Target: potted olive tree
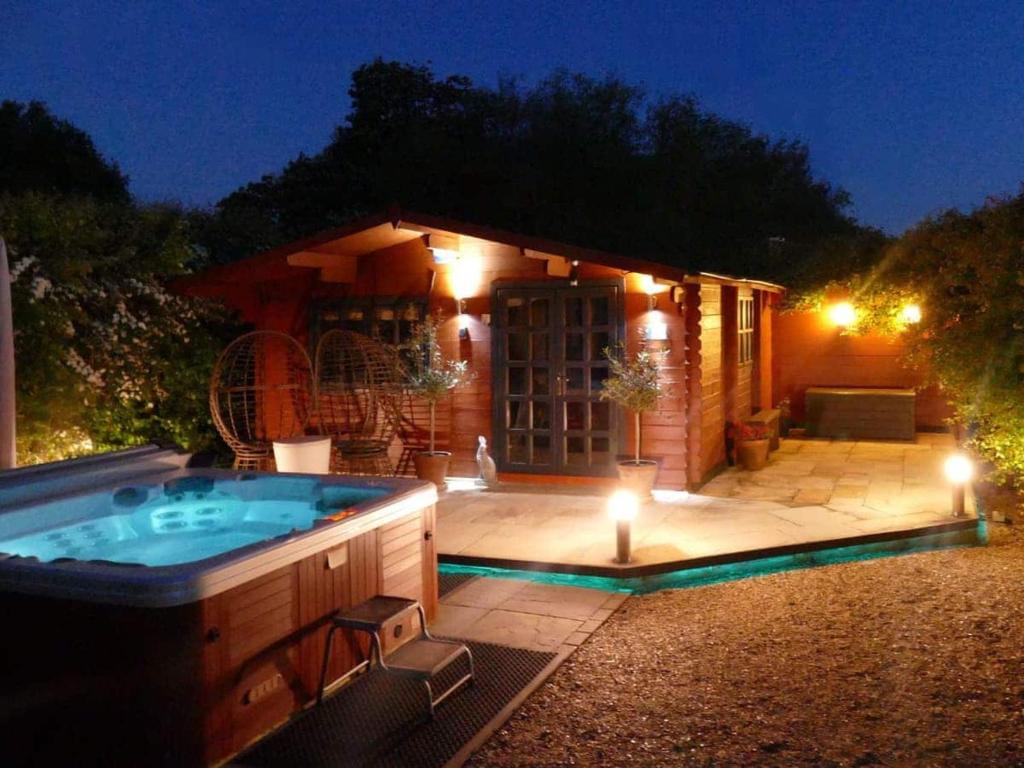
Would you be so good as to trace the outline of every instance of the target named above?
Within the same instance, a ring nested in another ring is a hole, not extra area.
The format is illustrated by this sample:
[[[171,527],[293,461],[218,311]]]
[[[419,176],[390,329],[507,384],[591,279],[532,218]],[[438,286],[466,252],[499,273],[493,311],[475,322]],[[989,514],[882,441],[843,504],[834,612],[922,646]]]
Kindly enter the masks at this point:
[[[436,404],[451,391],[469,380],[467,361],[445,359],[438,338],[440,316],[428,316],[416,326],[409,342],[402,347],[408,351],[407,383],[414,394],[427,402],[429,410],[429,450],[420,452],[413,457],[418,478],[433,481],[441,490],[444,486],[451,455],[450,451],[435,451],[436,413]]]
[[[600,393],[601,399],[614,402],[633,412],[636,436],[635,459],[617,463],[622,486],[634,492],[641,499],[649,499],[657,476],[658,465],[655,461],[641,459],[641,414],[654,409],[661,391],[658,376],[658,360],[656,355],[643,349],[628,357],[620,347],[618,355],[606,348],[605,353],[610,365],[610,374]]]

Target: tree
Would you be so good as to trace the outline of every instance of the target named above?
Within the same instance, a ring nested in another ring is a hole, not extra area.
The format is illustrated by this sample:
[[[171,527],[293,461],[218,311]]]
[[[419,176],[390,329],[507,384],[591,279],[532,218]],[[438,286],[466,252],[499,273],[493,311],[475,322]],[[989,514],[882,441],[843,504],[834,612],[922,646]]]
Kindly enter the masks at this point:
[[[107,161],[99,153],[88,135],[68,122],[55,117],[43,103],[35,101],[26,104],[8,100],[0,103],[0,191],[11,193],[36,192],[82,195],[105,200],[127,202],[130,198],[127,179],[115,164]]]
[[[819,308],[828,294],[839,289],[852,295],[860,316],[850,333],[902,333],[910,362],[920,364],[942,388],[954,407],[956,421],[969,426],[969,444],[993,465],[995,479],[1024,482],[1024,248],[1024,190],[1014,198],[993,199],[969,214],[953,210],[923,221],[890,245],[874,268],[803,293],[797,307]],[[913,302],[922,310],[919,322],[906,322],[905,307]]]
[[[350,112],[321,153],[297,158],[281,171],[239,189],[221,201],[202,225],[200,240],[216,261],[235,260],[398,202],[406,208],[598,248],[642,256],[694,270],[707,269],[786,281],[802,267],[792,258],[812,259],[818,242],[857,237],[861,230],[846,213],[848,195],[813,176],[806,145],[759,136],[747,127],[703,111],[693,97],[671,97],[651,104],[640,89],[615,78],[595,79],[559,70],[531,88],[506,78],[495,88],[480,87],[461,75],[440,79],[428,68],[378,60],[357,69],[352,75]],[[772,238],[785,238],[785,257],[768,246]]]

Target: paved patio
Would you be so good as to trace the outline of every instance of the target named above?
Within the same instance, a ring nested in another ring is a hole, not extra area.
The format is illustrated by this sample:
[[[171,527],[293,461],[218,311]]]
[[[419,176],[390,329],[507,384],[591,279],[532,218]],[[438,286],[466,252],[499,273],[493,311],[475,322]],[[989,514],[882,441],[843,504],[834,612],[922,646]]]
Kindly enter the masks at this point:
[[[655,500],[644,505],[633,527],[634,566],[657,565],[744,552],[911,530],[923,533],[954,521],[950,513],[950,490],[942,474],[942,463],[955,446],[951,435],[923,433],[912,443],[785,438],[765,469],[753,473],[730,467],[696,493],[655,491]],[[500,560],[610,568],[615,549],[614,527],[607,517],[604,494],[551,487],[485,490],[470,482],[453,482],[438,504],[437,542],[439,555],[486,561]]]

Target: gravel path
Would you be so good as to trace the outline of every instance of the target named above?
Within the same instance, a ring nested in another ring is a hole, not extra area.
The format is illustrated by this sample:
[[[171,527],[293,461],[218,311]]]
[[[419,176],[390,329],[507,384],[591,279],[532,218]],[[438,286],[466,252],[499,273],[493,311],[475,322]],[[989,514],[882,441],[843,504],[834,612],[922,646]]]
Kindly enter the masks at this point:
[[[996,525],[990,546],[866,561],[631,598],[525,705],[471,760],[473,766],[601,765],[621,766],[1024,766],[1024,532]]]

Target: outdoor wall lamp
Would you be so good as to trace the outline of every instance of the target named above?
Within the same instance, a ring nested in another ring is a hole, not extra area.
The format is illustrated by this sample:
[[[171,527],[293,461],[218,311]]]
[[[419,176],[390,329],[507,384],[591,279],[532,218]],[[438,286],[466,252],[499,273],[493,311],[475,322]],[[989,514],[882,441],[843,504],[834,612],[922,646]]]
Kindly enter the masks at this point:
[[[645,341],[668,341],[669,337],[668,324],[664,322],[651,320],[646,324],[644,337]]]
[[[570,269],[568,277],[570,286],[575,287],[579,284],[579,260],[571,260]]]
[[[653,311],[657,309],[658,303],[658,295],[654,293],[648,293],[648,311]]]
[[[639,504],[638,497],[634,493],[621,489],[614,492],[608,500],[608,511],[610,518],[616,522],[616,539],[617,543],[615,563],[628,564],[631,560],[631,524],[638,514]]]
[[[966,513],[966,507],[965,500],[967,483],[971,480],[974,474],[974,464],[965,454],[957,453],[948,457],[944,464],[944,474],[952,486],[952,513],[954,517],[963,517]]]
[[[465,313],[464,300],[458,300],[459,307],[458,322],[458,338],[463,341],[470,340],[469,327],[469,317]]]
[[[832,323],[843,328],[847,328],[853,325],[856,321],[857,316],[854,306],[849,302],[841,302],[832,306],[828,311],[828,315]]]
[[[915,324],[920,322],[922,318],[922,314],[920,306],[916,304],[909,304],[903,308],[900,316],[903,322],[907,324]]]

